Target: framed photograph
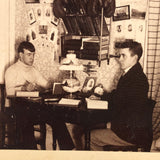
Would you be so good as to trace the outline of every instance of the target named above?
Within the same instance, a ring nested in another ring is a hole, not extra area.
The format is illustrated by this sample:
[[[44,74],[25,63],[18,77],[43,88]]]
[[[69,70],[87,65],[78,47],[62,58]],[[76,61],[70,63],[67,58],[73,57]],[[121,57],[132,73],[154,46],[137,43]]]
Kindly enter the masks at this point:
[[[48,26],[46,25],[39,25],[39,34],[47,34],[48,28]]]
[[[82,90],[83,93],[87,93],[91,91],[93,91],[94,88],[96,83],[97,78],[95,77],[86,77],[86,78],[83,85]]]
[[[40,0],[25,0],[25,3],[40,3]]]
[[[51,21],[52,24],[56,26],[58,25],[59,19],[58,19],[54,16],[52,16]]]
[[[41,0],[43,4],[44,3],[53,3],[53,0]]]
[[[129,5],[125,5],[125,6],[116,7],[115,12],[113,16],[113,21],[118,21],[123,20],[130,19],[130,6]]]
[[[28,17],[29,17],[30,24],[32,24],[36,22],[36,19],[32,8],[28,13]]]
[[[132,9],[131,12],[131,18],[140,19],[145,19],[146,13],[146,12],[135,9]]]

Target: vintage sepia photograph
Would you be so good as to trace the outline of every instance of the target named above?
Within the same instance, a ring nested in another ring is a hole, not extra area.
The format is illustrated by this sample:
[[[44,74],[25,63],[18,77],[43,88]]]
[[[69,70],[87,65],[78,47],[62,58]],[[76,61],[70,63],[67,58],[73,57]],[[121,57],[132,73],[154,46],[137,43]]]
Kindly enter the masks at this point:
[[[160,58],[159,53],[160,45],[159,41],[160,25],[160,1],[156,0],[102,0],[56,0],[1,0],[0,27],[0,51],[1,55],[0,62],[0,158],[6,160],[14,159],[15,160],[75,160],[79,160],[83,159],[92,160],[155,160],[160,157]]]
[[[40,3],[40,0],[25,0],[25,3]]]
[[[28,13],[29,21],[30,25],[31,25],[36,22],[36,20],[33,9],[31,9]]]
[[[113,21],[118,21],[123,20],[130,19],[130,6],[129,5],[125,5],[127,6],[116,7],[115,12],[113,16]]]

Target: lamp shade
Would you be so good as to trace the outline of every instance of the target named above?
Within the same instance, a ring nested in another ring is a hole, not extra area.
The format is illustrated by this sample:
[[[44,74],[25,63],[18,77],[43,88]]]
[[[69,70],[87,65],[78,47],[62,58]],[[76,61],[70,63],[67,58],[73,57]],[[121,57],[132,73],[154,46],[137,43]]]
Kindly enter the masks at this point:
[[[62,70],[70,70],[77,71],[75,70],[79,71],[77,70],[82,71],[83,69],[83,65],[81,65],[79,61],[76,57],[76,54],[70,53],[65,56],[67,57],[63,59],[61,63],[62,64],[59,69]]]

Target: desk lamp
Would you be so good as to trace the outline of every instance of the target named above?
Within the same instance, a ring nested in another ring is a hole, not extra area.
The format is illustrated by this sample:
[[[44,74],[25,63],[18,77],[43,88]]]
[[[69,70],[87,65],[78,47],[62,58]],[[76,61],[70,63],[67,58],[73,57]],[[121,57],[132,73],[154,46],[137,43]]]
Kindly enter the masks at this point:
[[[62,60],[62,64],[59,69],[65,71],[69,71],[69,76],[70,74],[69,78],[64,80],[62,84],[62,88],[65,89],[63,90],[70,93],[68,98],[73,98],[73,94],[71,94],[77,92],[80,88],[80,83],[78,79],[74,76],[74,71],[83,71],[83,65],[81,65],[79,61],[76,57],[76,54],[74,54],[74,51],[69,51],[69,53],[65,56],[67,57]]]

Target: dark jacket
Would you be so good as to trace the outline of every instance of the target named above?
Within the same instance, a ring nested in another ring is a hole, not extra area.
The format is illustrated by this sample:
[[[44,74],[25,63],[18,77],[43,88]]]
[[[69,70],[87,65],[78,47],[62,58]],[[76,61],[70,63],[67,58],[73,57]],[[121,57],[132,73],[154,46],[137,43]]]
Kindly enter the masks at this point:
[[[143,143],[149,139],[150,138],[149,131],[149,125],[150,123],[148,117],[149,112],[147,104],[148,96],[148,91],[149,87],[147,78],[146,77],[140,64],[138,63],[132,67],[123,77],[121,77],[118,83],[116,90],[113,91],[108,98],[109,104],[109,108],[111,111],[111,128],[118,136],[124,140],[135,144],[139,144]]]

